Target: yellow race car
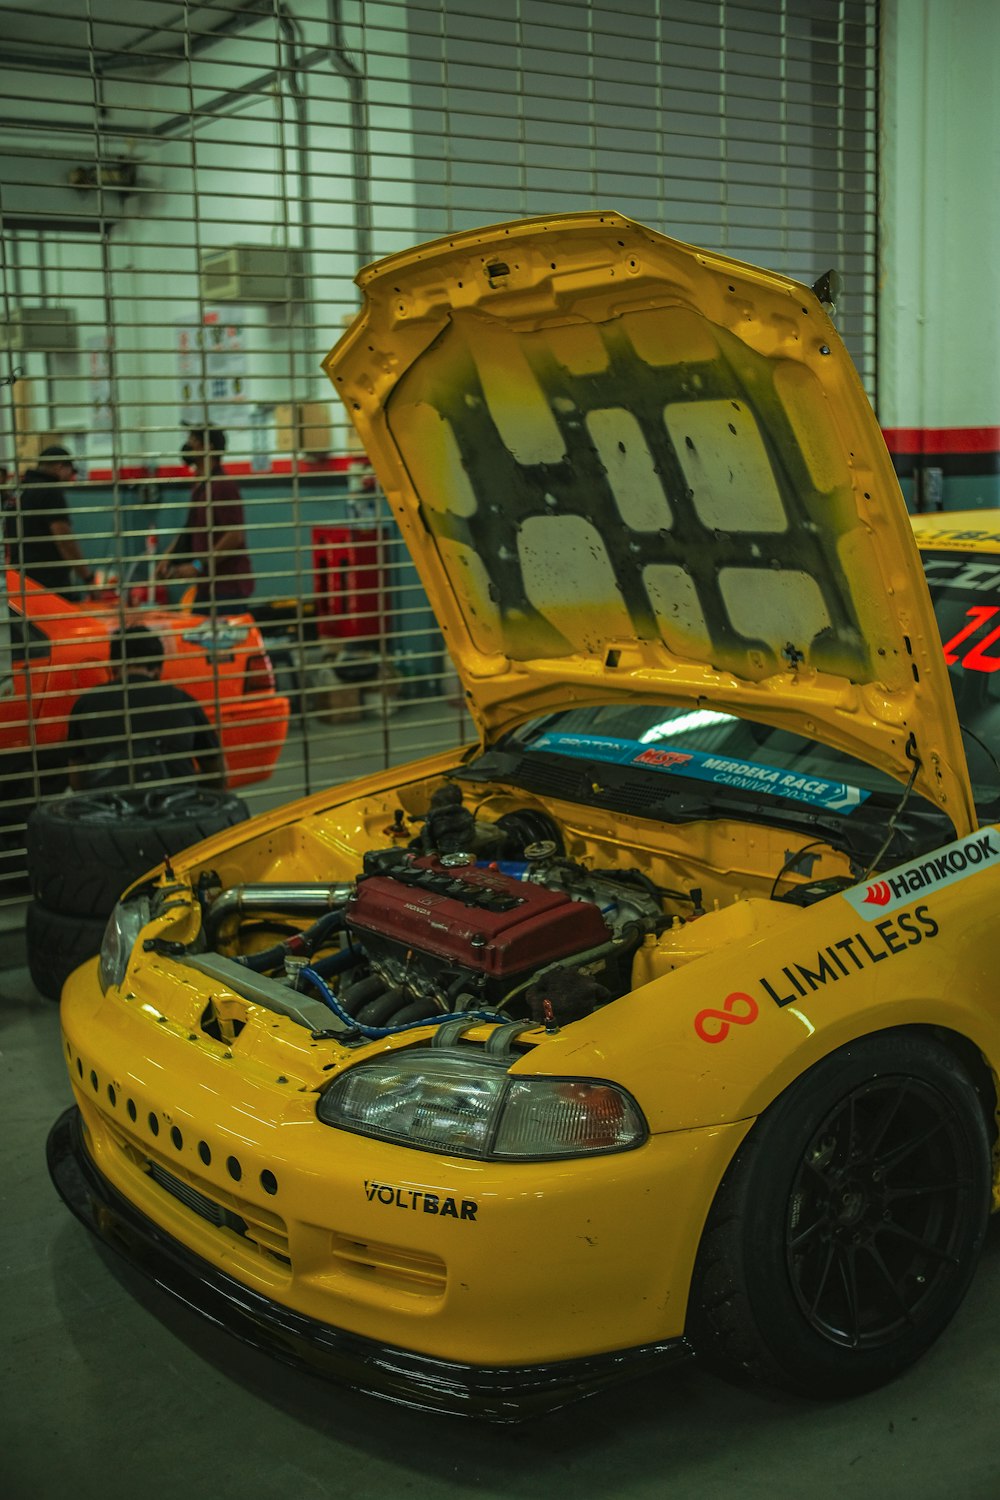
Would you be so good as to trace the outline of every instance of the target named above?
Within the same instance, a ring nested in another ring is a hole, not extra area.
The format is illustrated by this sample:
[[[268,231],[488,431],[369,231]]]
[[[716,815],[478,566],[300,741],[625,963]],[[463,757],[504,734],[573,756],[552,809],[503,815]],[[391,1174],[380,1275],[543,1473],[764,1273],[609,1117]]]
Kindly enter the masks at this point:
[[[510,1420],[686,1356],[815,1395],[863,1392],[918,1359],[947,1324],[968,1288],[997,1191],[994,1159],[1000,1029],[994,934],[1000,890],[996,739],[1000,558],[944,535],[922,534],[946,651],[894,472],[862,386],[823,305],[795,282],[670,240],[613,213],[585,213],[455,235],[363,270],[364,309],[326,362],[422,572],[481,734],[477,744],[307,799],[218,835],[152,873],[122,896],[98,959],[73,974],[61,1000],[65,1055],[76,1100],[49,1137],[50,1172],[73,1213],[167,1288],[243,1339],[395,1401]]]

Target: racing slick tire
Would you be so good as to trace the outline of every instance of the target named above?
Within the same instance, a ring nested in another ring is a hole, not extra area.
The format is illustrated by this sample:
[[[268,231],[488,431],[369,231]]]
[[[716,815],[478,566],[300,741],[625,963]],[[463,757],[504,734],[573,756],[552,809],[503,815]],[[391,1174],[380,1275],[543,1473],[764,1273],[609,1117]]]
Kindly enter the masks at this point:
[[[26,942],[29,972],[35,986],[44,997],[58,1002],[65,981],[77,966],[99,953],[106,924],[106,919],[73,916],[51,911],[34,900],[28,904],[26,919]]]
[[[34,808],[27,822],[27,862],[31,894],[50,911],[85,917],[106,917],[112,911],[123,889],[169,855],[248,818],[247,804],[233,793],[193,787],[173,789],[86,792]]]
[[[919,1031],[900,1029],[860,1039],[822,1060],[790,1086],[762,1115],[737,1152],[715,1199],[698,1254],[691,1292],[688,1333],[700,1358],[729,1378],[758,1380],[815,1398],[861,1394],[895,1377],[923,1354],[952,1318],[969,1286],[985,1235],[991,1195],[991,1148],[986,1109],[969,1075],[951,1052]]]

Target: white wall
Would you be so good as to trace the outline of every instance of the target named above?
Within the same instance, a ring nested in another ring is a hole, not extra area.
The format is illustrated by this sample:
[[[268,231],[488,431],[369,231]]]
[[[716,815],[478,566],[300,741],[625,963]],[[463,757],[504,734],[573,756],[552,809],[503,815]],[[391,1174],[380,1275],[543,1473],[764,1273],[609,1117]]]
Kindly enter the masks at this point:
[[[347,448],[346,423],[319,364],[357,307],[358,201],[348,82],[333,64],[327,0],[295,0],[293,9],[297,55],[309,59],[297,74],[307,118],[308,146],[303,169],[291,79],[275,83],[275,70],[289,68],[289,33],[271,16],[199,53],[148,73],[111,71],[102,83],[103,113],[96,115],[90,78],[0,69],[0,87],[17,122],[0,127],[0,152],[10,147],[0,175],[0,211],[32,215],[46,227],[16,231],[4,266],[2,315],[11,302],[48,302],[74,309],[81,337],[78,355],[22,355],[17,362],[31,379],[36,428],[51,427],[72,440],[92,470],[177,463],[179,436],[178,324],[197,326],[205,309],[198,274],[201,250],[243,244],[311,249],[302,300],[278,314],[262,305],[225,307],[245,329],[247,404],[271,411],[277,402],[326,400],[342,430],[337,451]],[[416,235],[407,65],[399,4],[345,0],[342,37],[365,76],[372,257],[412,244]],[[119,155],[136,158],[138,187],[125,196],[111,190],[77,191],[66,186],[71,165]],[[102,430],[93,421],[90,348],[111,326],[114,334],[114,428]],[[98,235],[67,230],[71,215],[115,221],[103,266]],[[234,457],[251,457],[250,425],[234,412],[230,447]],[[13,412],[9,401],[0,403],[2,457],[13,448]],[[163,33],[162,48],[177,47],[185,32]],[[65,125],[65,134],[53,135],[53,120]]]
[[[196,268],[201,250],[243,244],[299,249],[309,242],[308,277],[301,300],[277,320],[262,305],[224,307],[245,330],[247,410],[228,419],[232,457],[250,457],[250,409],[293,400],[332,400],[319,363],[356,307],[355,193],[347,84],[326,59],[326,7],[320,0],[302,0],[295,6],[300,54],[322,54],[298,75],[309,129],[305,176],[297,150],[296,113],[290,87],[276,89],[265,81],[269,71],[287,63],[288,53],[277,44],[273,17],[158,77],[153,86],[119,82],[108,100],[121,116],[152,109],[160,120],[172,113],[192,117],[147,154],[145,197],[128,229],[114,238],[116,319],[122,329],[118,359],[123,392],[121,430],[130,441],[117,447],[125,462],[172,462],[178,442],[177,328],[180,323],[198,324],[204,311]],[[406,76],[388,76],[377,62],[366,85],[371,126],[408,121]],[[402,244],[413,238],[412,194],[398,191],[409,175],[402,163],[372,152],[373,198],[403,206]],[[244,96],[217,110],[218,97],[231,88]],[[360,55],[361,34],[355,29],[347,39]],[[366,46],[380,42],[378,28],[364,37]]]
[[[883,70],[879,401],[878,414],[883,428],[1000,427],[1000,289],[1000,4],[995,0],[883,0]]]
[[[373,256],[382,256],[435,232],[517,214],[608,203],[673,233],[766,263],[808,281],[832,263],[846,273],[852,292],[840,324],[865,375],[870,364],[874,218],[868,185],[870,72],[874,30],[870,6],[807,5],[719,8],[715,0],[594,0],[579,9],[567,0],[524,0],[516,6],[481,0],[345,0],[345,42],[365,67]],[[353,167],[348,84],[331,62],[327,0],[293,0],[298,51],[318,58],[303,75],[311,127],[306,180],[300,180],[290,88],[253,83],[287,62],[287,38],[273,15],[195,56],[148,74],[110,75],[103,84],[104,115],[95,117],[91,80],[0,73],[0,82],[37,95],[18,101],[20,139],[36,152],[52,145],[52,113],[77,133],[67,159],[128,149],[138,158],[140,190],[127,196],[82,194],[80,210],[121,217],[110,239],[111,278],[91,269],[91,247],[49,237],[66,273],[57,294],[77,308],[91,338],[115,326],[116,431],[95,431],[89,417],[85,360],[47,359],[48,379],[67,432],[90,427],[87,459],[99,469],[174,461],[178,436],[177,322],[199,316],[198,249],[240,243],[301,245],[305,229],[300,203],[311,203],[311,281],[298,324],[274,327],[262,306],[237,310],[248,329],[248,387],[254,404],[318,397],[337,407],[318,365],[356,305],[358,196]],[[217,109],[227,90],[247,91]]]

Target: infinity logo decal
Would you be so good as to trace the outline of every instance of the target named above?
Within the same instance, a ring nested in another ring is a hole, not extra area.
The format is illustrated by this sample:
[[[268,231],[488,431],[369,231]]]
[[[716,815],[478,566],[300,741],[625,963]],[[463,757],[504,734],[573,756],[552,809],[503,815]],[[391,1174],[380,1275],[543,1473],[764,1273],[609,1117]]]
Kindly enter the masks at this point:
[[[694,1019],[694,1028],[697,1035],[706,1043],[716,1043],[724,1041],[728,1035],[732,1025],[746,1026],[755,1021],[759,1012],[758,1004],[751,996],[743,992],[733,992],[724,999],[722,1009],[706,1009],[698,1013]],[[718,1027],[709,1029],[707,1022],[719,1022]]]

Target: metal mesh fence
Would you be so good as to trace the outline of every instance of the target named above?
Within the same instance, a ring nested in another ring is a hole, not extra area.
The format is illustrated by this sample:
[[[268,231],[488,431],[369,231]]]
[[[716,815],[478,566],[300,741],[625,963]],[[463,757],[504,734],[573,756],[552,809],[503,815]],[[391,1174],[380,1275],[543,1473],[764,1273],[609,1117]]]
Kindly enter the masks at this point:
[[[874,383],[876,7],[873,0],[623,0],[611,6],[570,0],[457,0],[191,4],[176,0],[64,0],[28,7],[4,3],[0,185],[2,235],[0,457],[7,570],[0,608],[0,899],[23,889],[25,817],[37,800],[80,786],[219,778],[212,735],[229,781],[257,808],[463,740],[471,731],[431,610],[368,465],[318,365],[359,305],[352,277],[361,264],[434,235],[528,214],[613,207],[667,233],[811,280],[836,265],[850,288],[839,322],[868,388]],[[210,738],[177,716],[181,693],[206,717]],[[142,626],[156,641],[144,661]]]

